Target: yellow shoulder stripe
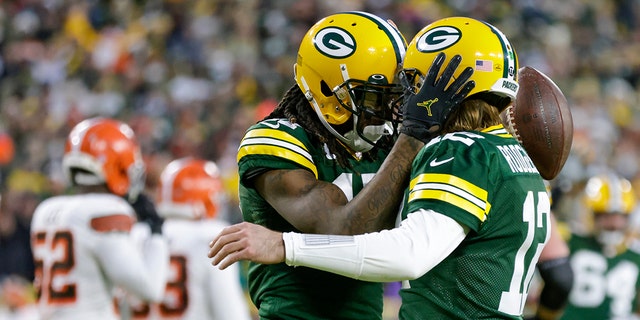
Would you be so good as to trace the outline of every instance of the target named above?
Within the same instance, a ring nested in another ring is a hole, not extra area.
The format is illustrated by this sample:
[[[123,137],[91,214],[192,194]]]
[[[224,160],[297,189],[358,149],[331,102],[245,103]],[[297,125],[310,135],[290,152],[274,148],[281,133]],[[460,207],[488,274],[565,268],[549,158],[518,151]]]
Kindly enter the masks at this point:
[[[463,179],[453,175],[448,174],[434,173],[429,173],[425,174],[421,174],[414,178],[410,183],[410,189],[414,189],[417,183],[443,183],[447,184],[452,185],[460,189],[462,189],[478,198],[486,201],[488,195],[487,191]]]
[[[418,190],[418,191],[411,192],[408,202],[418,199],[434,199],[443,201],[449,203],[466,211],[477,217],[480,221],[484,222],[486,219],[486,211],[469,201],[455,194],[446,191],[440,190]]]
[[[305,145],[301,142],[297,138],[286,132],[279,130],[267,128],[263,128],[259,129],[255,129],[248,132],[243,139],[244,140],[254,138],[273,138],[289,142],[294,144],[298,146],[308,152],[308,150]]]
[[[317,179],[318,171],[306,146],[293,136],[283,131],[270,129],[256,129],[247,133],[241,142],[237,157],[238,163],[245,155],[267,155],[274,156],[289,160],[301,165],[313,172]]]
[[[477,217],[482,221],[486,220],[486,215],[490,210],[491,205],[488,202],[488,195],[487,191],[466,180],[450,174],[431,173],[421,174],[414,178],[410,183],[410,189],[409,202],[416,199],[438,199],[449,203],[469,212]]]

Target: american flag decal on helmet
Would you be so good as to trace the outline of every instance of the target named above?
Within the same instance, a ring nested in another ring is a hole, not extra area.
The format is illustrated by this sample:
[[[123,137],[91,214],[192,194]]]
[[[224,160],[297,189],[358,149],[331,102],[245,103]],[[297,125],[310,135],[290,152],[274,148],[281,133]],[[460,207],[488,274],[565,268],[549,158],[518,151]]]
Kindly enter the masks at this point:
[[[493,62],[490,60],[476,60],[475,65],[475,70],[478,71],[491,72],[493,69]]]

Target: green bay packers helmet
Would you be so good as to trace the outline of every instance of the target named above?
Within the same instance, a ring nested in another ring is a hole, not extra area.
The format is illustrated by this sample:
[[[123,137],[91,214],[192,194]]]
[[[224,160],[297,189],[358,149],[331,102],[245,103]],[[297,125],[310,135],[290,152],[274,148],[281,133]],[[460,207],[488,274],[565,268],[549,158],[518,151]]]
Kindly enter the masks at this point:
[[[413,86],[421,84],[436,56],[442,51],[447,56],[443,65],[447,65],[454,55],[461,55],[462,59],[457,74],[452,77],[451,82],[467,67],[473,68],[474,72],[470,80],[475,81],[475,88],[468,94],[467,98],[479,98],[496,107],[501,111],[514,101],[519,87],[517,81],[518,61],[516,51],[502,32],[488,23],[467,17],[450,17],[433,22],[419,31],[409,44],[403,66],[403,78],[406,85]],[[442,68],[441,73],[446,69]]]
[[[614,173],[608,173],[595,176],[589,179],[585,187],[585,199],[587,207],[590,208],[595,215],[602,214],[621,214],[630,215],[634,208],[636,203],[636,196],[631,183],[626,179]]]
[[[301,41],[294,70],[295,80],[298,85],[326,128],[343,143],[356,152],[369,151],[380,137],[394,132],[393,100],[399,98],[403,89],[396,80],[396,76],[406,52],[406,42],[403,36],[395,26],[375,15],[358,11],[351,11],[334,14],[323,18],[310,28]],[[375,117],[381,119],[378,124],[365,126],[359,123],[365,117]],[[337,131],[336,127],[344,125],[349,127],[343,133]]]
[[[633,232],[630,222],[630,218],[636,203],[636,196],[631,183],[626,179],[613,172],[608,172],[593,177],[588,180],[585,189],[585,198],[586,206],[592,211],[590,216],[593,220],[592,232],[595,238],[602,247],[603,254],[609,257],[615,256],[625,251],[628,244],[627,240]]]

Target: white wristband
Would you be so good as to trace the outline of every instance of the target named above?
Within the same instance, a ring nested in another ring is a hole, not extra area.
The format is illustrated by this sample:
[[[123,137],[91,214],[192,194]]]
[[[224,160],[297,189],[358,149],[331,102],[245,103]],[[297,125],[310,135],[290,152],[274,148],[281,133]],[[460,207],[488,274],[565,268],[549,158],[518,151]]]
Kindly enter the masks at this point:
[[[288,233],[283,233],[283,239],[285,244],[286,264],[292,266],[307,266],[322,270],[340,274],[357,279],[361,273],[362,259],[362,255],[363,251],[357,243],[355,236],[304,234],[290,232]]]

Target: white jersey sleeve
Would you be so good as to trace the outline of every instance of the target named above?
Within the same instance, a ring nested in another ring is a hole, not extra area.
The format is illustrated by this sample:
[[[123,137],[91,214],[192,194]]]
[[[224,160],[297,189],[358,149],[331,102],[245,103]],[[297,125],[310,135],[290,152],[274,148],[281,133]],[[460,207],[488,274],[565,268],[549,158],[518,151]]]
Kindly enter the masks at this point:
[[[326,271],[361,280],[385,282],[411,280],[420,277],[448,256],[464,239],[468,230],[453,219],[433,211],[421,209],[408,215],[397,228],[355,236],[345,236],[287,233],[283,233],[286,255],[286,264],[293,266],[304,266]]]

